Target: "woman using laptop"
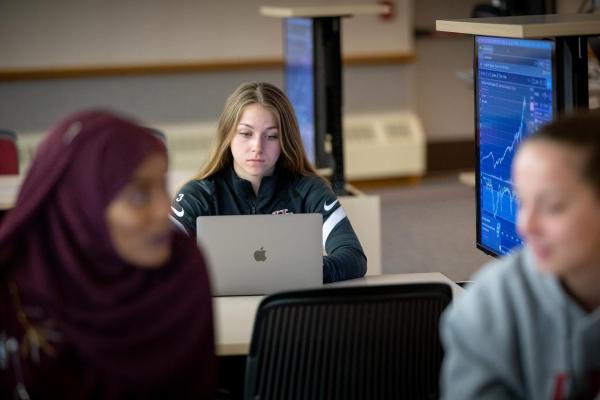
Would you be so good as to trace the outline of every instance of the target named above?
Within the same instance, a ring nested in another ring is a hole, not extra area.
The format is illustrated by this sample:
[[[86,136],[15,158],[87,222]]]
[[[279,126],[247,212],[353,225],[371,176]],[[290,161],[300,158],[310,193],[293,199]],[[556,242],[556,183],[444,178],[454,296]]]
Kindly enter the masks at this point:
[[[215,364],[211,298],[205,265],[194,241],[172,231],[168,216],[170,202],[165,186],[167,159],[165,145],[147,129],[108,112],[90,111],[73,115],[57,125],[40,145],[22,186],[17,201],[0,226],[0,399],[122,399],[211,398],[214,394]]]
[[[600,394],[600,112],[593,113],[570,116],[547,125],[520,145],[513,167],[514,184],[519,201],[517,227],[526,244],[524,248],[483,268],[461,298],[444,315],[441,332],[445,350],[442,381],[443,399],[597,399]]]
[[[217,142],[208,161],[196,178],[187,183],[177,194],[172,202],[171,220],[191,236],[196,237],[196,217],[207,215],[286,214],[297,213],[321,213],[323,217],[323,232],[326,254],[323,259],[323,282],[330,282],[362,277],[366,271],[366,258],[350,223],[336,196],[326,182],[318,176],[305,155],[296,118],[289,100],[281,90],[271,84],[262,82],[251,82],[240,85],[228,99],[218,124]]]

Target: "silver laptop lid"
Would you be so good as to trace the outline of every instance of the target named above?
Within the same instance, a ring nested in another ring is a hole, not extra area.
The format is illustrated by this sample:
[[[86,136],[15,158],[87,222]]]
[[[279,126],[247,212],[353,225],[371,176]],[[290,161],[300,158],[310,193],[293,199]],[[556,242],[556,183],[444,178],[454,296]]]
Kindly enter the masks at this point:
[[[221,296],[234,295],[259,295],[284,290],[322,286],[323,273],[322,214],[311,214],[211,216],[202,216],[197,218],[197,240],[206,257],[211,277],[213,295]]]

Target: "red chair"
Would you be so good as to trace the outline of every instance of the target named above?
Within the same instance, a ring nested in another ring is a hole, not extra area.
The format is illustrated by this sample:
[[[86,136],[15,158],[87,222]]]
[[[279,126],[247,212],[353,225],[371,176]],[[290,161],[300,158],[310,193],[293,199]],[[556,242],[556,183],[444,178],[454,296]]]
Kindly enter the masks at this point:
[[[16,135],[14,132],[7,130],[0,130],[0,175],[19,175],[19,159],[16,144]]]

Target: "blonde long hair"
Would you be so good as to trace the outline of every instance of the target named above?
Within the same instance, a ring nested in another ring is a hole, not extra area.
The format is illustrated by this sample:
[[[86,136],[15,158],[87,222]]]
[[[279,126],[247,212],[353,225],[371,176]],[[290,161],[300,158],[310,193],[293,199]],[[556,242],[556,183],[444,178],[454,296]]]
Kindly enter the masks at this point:
[[[230,145],[237,130],[237,126],[244,110],[249,104],[259,104],[271,111],[276,119],[278,125],[281,154],[277,162],[278,166],[298,175],[317,175],[316,171],[307,159],[301,139],[299,127],[291,104],[284,93],[274,85],[264,82],[248,82],[241,85],[229,96],[218,122],[217,137],[208,160],[194,179],[204,179],[233,163],[233,157],[231,152]]]

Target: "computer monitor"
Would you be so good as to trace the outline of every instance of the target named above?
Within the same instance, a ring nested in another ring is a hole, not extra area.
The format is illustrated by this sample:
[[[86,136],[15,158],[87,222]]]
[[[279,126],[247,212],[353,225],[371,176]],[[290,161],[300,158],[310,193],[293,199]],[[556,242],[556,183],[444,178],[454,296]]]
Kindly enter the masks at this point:
[[[314,43],[313,18],[288,18],[284,20],[285,32],[285,87],[286,93],[292,104],[297,118],[304,147],[309,160],[313,165],[317,165],[317,158],[315,128],[315,91],[314,68]]]
[[[342,77],[340,31],[340,17],[317,17],[313,18],[284,18],[286,66],[285,73],[285,88],[299,121],[302,138],[308,157],[315,167],[320,169],[331,168],[331,180],[334,191],[339,194],[344,193],[344,173],[342,123]]]
[[[493,256],[504,255],[523,242],[516,231],[517,201],[512,183],[511,166],[516,150],[523,139],[534,132],[542,125],[549,122],[555,117],[557,109],[555,44],[554,40],[536,40],[475,36],[475,96],[476,110],[475,114],[477,163],[476,178],[477,201],[476,236],[477,247]]]

